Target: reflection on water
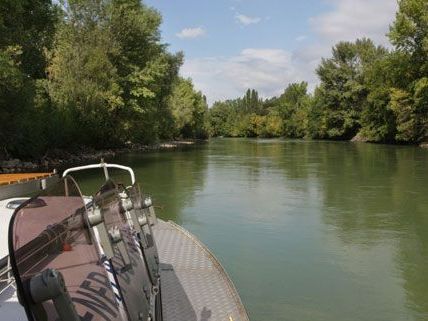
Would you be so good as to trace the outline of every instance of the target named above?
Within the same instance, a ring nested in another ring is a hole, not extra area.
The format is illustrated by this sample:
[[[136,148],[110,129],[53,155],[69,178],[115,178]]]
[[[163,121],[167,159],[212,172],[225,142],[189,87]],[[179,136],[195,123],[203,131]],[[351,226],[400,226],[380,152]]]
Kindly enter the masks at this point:
[[[390,146],[344,143],[273,140],[218,139],[199,147],[180,152],[166,152],[126,155],[114,160],[133,167],[144,190],[153,196],[163,210],[157,210],[160,216],[182,224],[206,243],[222,262],[234,281],[249,312],[251,320],[329,321],[364,320],[428,320],[428,180],[428,151],[413,147]],[[95,172],[78,176],[86,193],[100,185]],[[116,179],[126,181],[125,175]]]

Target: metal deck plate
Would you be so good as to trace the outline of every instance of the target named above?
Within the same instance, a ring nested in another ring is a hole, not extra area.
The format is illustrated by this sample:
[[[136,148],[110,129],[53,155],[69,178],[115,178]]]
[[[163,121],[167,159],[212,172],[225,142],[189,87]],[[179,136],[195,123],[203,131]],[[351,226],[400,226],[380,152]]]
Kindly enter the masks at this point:
[[[158,224],[153,227],[160,258],[160,267],[163,313],[164,321],[248,321],[248,316],[236,290],[233,284],[218,261],[198,239],[182,228],[174,223],[158,220]]]

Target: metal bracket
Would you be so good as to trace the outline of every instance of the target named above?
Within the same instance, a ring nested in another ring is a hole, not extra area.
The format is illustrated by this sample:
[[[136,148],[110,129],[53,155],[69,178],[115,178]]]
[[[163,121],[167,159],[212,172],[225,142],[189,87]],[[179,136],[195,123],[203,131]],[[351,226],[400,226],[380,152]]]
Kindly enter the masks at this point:
[[[111,242],[110,237],[104,222],[104,218],[100,209],[100,208],[95,206],[88,210],[88,222],[92,228],[96,228],[98,233],[99,241],[106,257],[110,259],[114,257],[114,250]]]
[[[110,228],[108,231],[104,222],[104,218],[102,212],[99,207],[96,206],[88,210],[88,221],[91,227],[95,227],[97,230],[99,238],[99,242],[104,252],[105,257],[110,260],[115,256],[115,252],[114,247],[115,246],[119,252],[123,261],[124,268],[126,269],[130,266],[131,262],[129,254],[123,242],[123,238],[119,229],[117,228]]]
[[[146,197],[144,201],[144,208],[148,210],[148,213],[146,214],[151,227],[156,224],[157,224],[157,219],[152,201],[151,197]]]
[[[113,227],[115,228],[112,228],[108,231],[110,240],[111,243],[116,246],[121,256],[123,263],[123,265],[122,272],[126,270],[131,267],[131,260],[129,254],[125,245],[123,239],[121,232],[117,227]]]
[[[121,197],[121,203],[122,207],[129,215],[128,219],[139,237],[141,244],[144,248],[148,246],[147,241],[142,227],[147,223],[147,219],[145,215],[141,215],[137,214],[142,212],[139,208],[135,207],[130,198],[126,192],[123,192],[118,195]]]
[[[141,227],[139,223],[139,218],[137,214],[133,204],[130,198],[126,192],[122,192],[118,195],[121,199],[121,205],[124,211],[125,211],[130,215],[127,218],[131,225],[137,233],[141,233],[142,231]]]

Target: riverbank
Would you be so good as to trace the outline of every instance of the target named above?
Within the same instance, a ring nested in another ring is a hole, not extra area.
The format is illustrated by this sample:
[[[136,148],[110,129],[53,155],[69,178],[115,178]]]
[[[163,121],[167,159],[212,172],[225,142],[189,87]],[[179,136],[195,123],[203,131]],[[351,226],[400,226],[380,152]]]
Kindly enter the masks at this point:
[[[346,140],[321,139],[303,138],[294,138],[282,136],[266,137],[261,136],[255,137],[233,136],[223,136],[211,137],[214,138],[239,138],[262,139],[284,139],[303,140],[307,140],[311,141],[311,140],[331,142],[340,142],[357,143],[372,144],[379,145],[402,146],[414,146],[426,149],[428,149],[428,137],[421,141],[417,143],[393,142],[379,142],[371,141],[367,138],[360,134],[356,134],[352,139]]]
[[[102,159],[111,159],[121,154],[133,152],[145,152],[169,150],[176,150],[199,144],[206,142],[202,140],[181,140],[179,141],[167,141],[156,144],[148,145],[134,145],[122,148],[113,149],[97,150],[85,147],[71,151],[56,149],[48,151],[44,156],[39,159],[28,161],[15,158],[10,158],[6,160],[0,160],[0,173],[18,173],[40,171],[49,172],[55,170],[60,170],[66,167],[75,166],[89,163],[98,162]]]

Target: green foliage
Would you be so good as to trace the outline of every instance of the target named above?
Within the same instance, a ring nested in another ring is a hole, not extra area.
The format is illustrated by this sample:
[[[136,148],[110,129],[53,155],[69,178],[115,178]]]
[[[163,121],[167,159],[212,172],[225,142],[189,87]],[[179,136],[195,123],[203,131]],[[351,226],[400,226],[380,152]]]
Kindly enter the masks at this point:
[[[126,142],[151,142],[168,135],[164,128],[170,129],[173,121],[167,102],[182,59],[181,54],[172,55],[167,52],[165,46],[159,42],[160,37],[159,28],[161,18],[158,12],[136,1],[73,0],[68,2],[65,13],[66,17],[58,30],[49,68],[49,92],[56,107],[74,120],[70,138],[74,144],[82,144],[97,147],[107,147],[120,145]]]
[[[246,113],[256,113],[256,114],[261,112],[262,102],[259,98],[258,92],[254,89],[248,89],[245,95],[240,102],[241,108],[240,106],[241,111],[242,111]]]
[[[0,120],[3,124],[0,130],[0,147],[16,157],[38,157],[51,148],[71,148],[83,145],[98,148],[120,146],[126,143],[146,143],[180,134],[184,136],[203,136],[206,105],[203,95],[195,92],[195,99],[191,133],[180,127],[179,133],[174,132],[178,127],[169,103],[178,75],[178,71],[183,59],[182,53],[172,54],[167,51],[167,46],[160,42],[160,26],[162,18],[159,13],[136,0],[64,0],[56,5],[49,0],[5,0],[0,5]]]
[[[204,138],[207,136],[204,122],[208,108],[205,97],[203,96],[201,92],[196,92],[190,79],[178,78],[173,88],[172,94],[170,95],[168,103],[172,112],[174,123],[174,136],[197,138]]]
[[[118,46],[108,31],[108,17],[107,6],[99,1],[92,0],[90,1],[69,1],[64,13],[66,19],[59,25],[55,38],[54,48],[50,53],[47,89],[52,102],[58,113],[63,114],[67,120],[66,124],[73,127],[65,129],[71,136],[63,138],[69,144],[81,144],[99,147],[107,147],[111,141],[119,138],[116,134],[116,112],[123,104],[118,78],[117,71],[110,57],[118,54]]]
[[[169,98],[183,58],[181,53],[174,55],[167,52],[165,44],[160,43],[160,32],[159,28],[162,20],[161,15],[155,10],[146,6],[139,1],[133,0],[114,0],[110,8],[111,21],[110,30],[119,48],[119,53],[114,59],[119,78],[119,84],[123,92],[121,96],[125,105],[117,112],[127,141],[136,142],[148,142],[167,137],[172,137],[173,119],[168,103]]]
[[[231,119],[231,115],[234,110],[232,110],[227,102],[215,102],[212,107],[208,110],[207,119],[207,128],[209,136],[214,137],[229,136],[231,132],[230,123]]]
[[[20,58],[21,63],[20,67],[23,72],[28,75],[35,78],[40,78],[44,77],[46,64],[46,60],[44,56],[44,50],[51,47],[53,35],[55,30],[54,26],[58,19],[58,8],[52,4],[52,0],[2,0],[0,3],[0,48],[4,48],[8,46],[14,46],[19,45],[22,51]]]
[[[57,8],[48,0],[5,0],[0,2],[0,137],[0,149],[14,155],[21,155],[28,156],[39,153],[40,131],[40,125],[32,103],[36,93],[36,85],[37,79],[44,77],[47,62],[43,52],[50,47],[55,29],[54,25],[57,20]]]
[[[428,2],[424,0],[401,0],[399,3],[399,9],[396,15],[396,19],[390,29],[389,38],[398,51],[402,51],[412,55],[413,60],[418,63],[417,68],[424,64],[425,69],[428,63],[424,58],[428,52]]]
[[[23,95],[26,81],[25,76],[20,69],[20,60],[22,52],[21,48],[18,46],[11,46],[0,50],[0,135],[0,141],[4,144],[3,148],[12,147],[14,141],[18,139],[19,133],[19,127],[18,122],[20,121],[19,117],[25,113],[25,109],[27,102],[27,95]]]
[[[396,20],[391,27],[389,35],[391,42],[395,46],[397,54],[400,58],[393,67],[395,73],[390,85],[391,110],[394,112],[397,127],[396,140],[403,142],[418,142],[424,140],[428,135],[428,89],[427,85],[428,65],[428,2],[421,0],[403,0],[399,2],[399,9],[396,16]]]
[[[418,142],[428,136],[428,78],[425,77],[420,79],[415,83],[410,92],[394,88],[391,91],[391,108],[396,117],[397,129],[396,139],[399,141],[408,142]]]
[[[401,0],[399,4],[399,9],[397,13],[395,22],[392,24],[389,35],[391,41],[396,49],[384,55],[374,63],[372,67],[365,71],[365,80],[369,92],[361,118],[362,134],[370,140],[380,142],[389,142],[416,143],[425,139],[427,135],[427,118],[428,112],[427,107],[428,101],[426,97],[426,77],[428,69],[428,46],[428,2],[419,0]]]
[[[395,118],[390,107],[390,80],[392,76],[391,71],[395,69],[390,67],[395,64],[396,57],[393,54],[389,53],[381,57],[371,65],[371,68],[366,68],[364,78],[365,85],[368,91],[367,97],[363,103],[360,119],[361,128],[360,132],[361,136],[370,141],[375,142],[393,142],[395,138],[396,127],[395,124]]]
[[[365,77],[366,73],[380,57],[386,54],[386,50],[381,47],[376,47],[372,41],[368,39],[357,40],[355,43],[347,42],[340,42],[333,49],[331,58],[322,60],[321,64],[316,71],[321,81],[316,98],[317,104],[312,107],[320,109],[314,112],[321,118],[311,120],[325,127],[325,130],[321,129],[316,129],[316,123],[310,127],[315,131],[309,134],[314,137],[334,139],[349,139],[355,136],[361,128],[360,116],[363,108],[367,100],[368,90]]]
[[[279,137],[283,134],[284,130],[284,122],[282,118],[277,112],[273,111],[272,110],[265,118],[265,130],[263,134],[264,137]]]
[[[307,87],[308,85],[305,81],[300,83],[294,83],[289,85],[278,99],[276,108],[280,117],[282,118],[283,124],[283,135],[287,137],[297,138],[301,138],[305,136],[308,124],[307,123],[307,117],[310,99],[310,97],[307,92]]]
[[[243,97],[238,99],[215,103],[208,113],[208,132],[210,136],[245,137],[278,137],[282,136],[295,137],[304,137],[307,124],[307,115],[310,98],[307,92],[307,83],[291,84],[278,99],[276,97],[266,100],[260,99],[257,91],[249,89]]]

